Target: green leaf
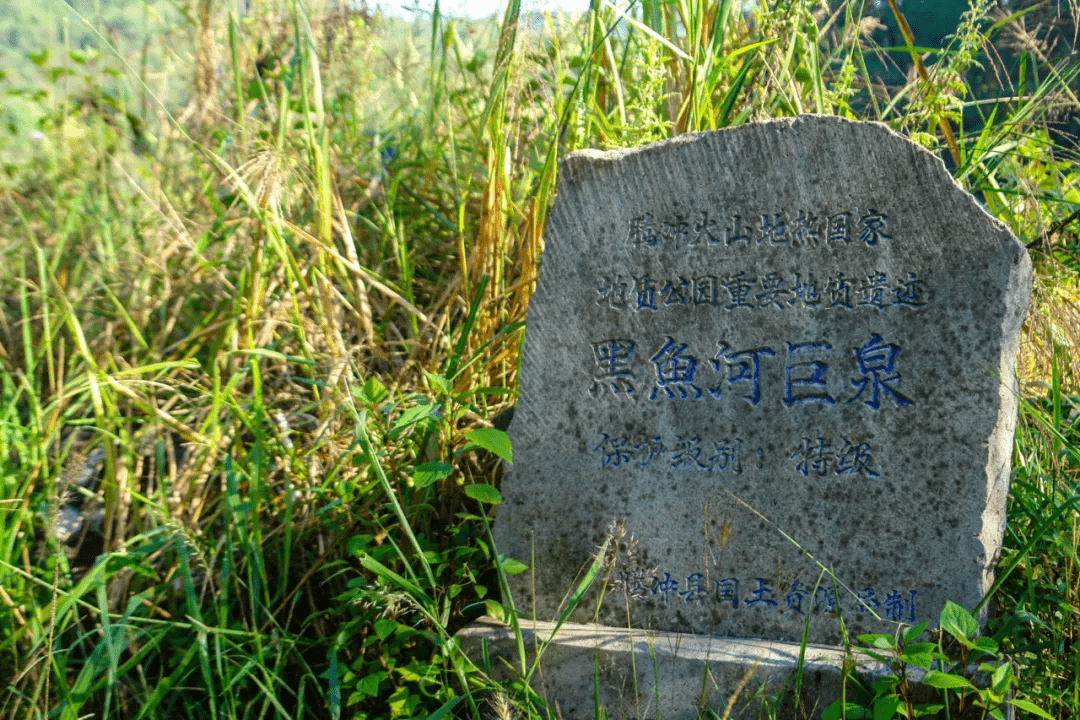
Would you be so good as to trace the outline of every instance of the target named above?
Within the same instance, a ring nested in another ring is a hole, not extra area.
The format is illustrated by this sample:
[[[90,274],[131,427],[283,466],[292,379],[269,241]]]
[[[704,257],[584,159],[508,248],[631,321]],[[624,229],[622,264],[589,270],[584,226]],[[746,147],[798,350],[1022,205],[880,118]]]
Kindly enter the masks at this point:
[[[842,703],[837,699],[822,715],[822,720],[839,720],[843,718],[847,720],[871,720],[872,716],[870,710],[860,705],[853,703]]]
[[[491,428],[479,428],[466,433],[466,437],[474,444],[495,454],[508,462],[512,462],[512,450],[510,441],[506,432]]]
[[[374,696],[378,694],[380,683],[390,675],[384,671],[378,671],[363,678],[356,684],[357,692],[364,696]]]
[[[430,670],[430,666],[426,666],[416,660],[406,665],[397,667],[396,670],[403,679],[408,682],[419,682],[429,674]]]
[[[914,643],[905,648],[901,656],[902,661],[924,669],[929,669],[933,661],[934,644],[930,643]]]
[[[886,634],[865,634],[858,636],[859,641],[881,650],[890,650],[894,648],[893,637]]]
[[[409,426],[432,417],[438,417],[439,413],[438,406],[428,403],[422,403],[406,409],[392,427],[391,432],[397,432]]]
[[[967,647],[972,647],[971,639],[978,631],[978,624],[968,611],[951,601],[947,601],[940,615],[940,627]]]
[[[1053,717],[1044,710],[1027,700],[1019,699],[1014,699],[1007,701],[1007,702],[1024,711],[1049,720],[1053,720]]]
[[[354,391],[354,395],[362,401],[370,405],[379,404],[388,394],[386,389],[382,382],[376,377],[370,377],[364,384],[359,392]]]
[[[49,50],[45,48],[36,53],[32,52],[28,53],[28,57],[33,64],[42,68],[47,61],[49,56]]]
[[[376,633],[380,640],[386,640],[396,629],[398,624],[395,621],[387,619],[378,619],[374,624]]]
[[[997,653],[999,648],[998,644],[996,641],[989,637],[982,636],[975,639],[974,644],[975,649],[988,654],[993,655]]]
[[[902,635],[902,639],[904,643],[909,643],[913,641],[924,632],[927,626],[927,621],[905,629]]]
[[[420,696],[409,692],[408,686],[401,686],[387,699],[392,718],[409,717],[413,716],[413,712],[420,701]]]
[[[437,389],[439,393],[445,396],[449,396],[451,393],[451,383],[443,376],[429,371],[425,371],[424,374],[433,387]]]
[[[517,560],[499,555],[499,563],[505,573],[509,575],[516,575],[528,569],[528,565]]]
[[[875,695],[884,696],[900,684],[900,678],[894,675],[887,675],[880,678],[874,682],[873,687]]]
[[[892,695],[891,696],[883,697],[876,699],[873,706],[873,720],[891,720],[896,714],[902,702],[898,696]]]
[[[992,689],[997,693],[1002,695],[1007,692],[1011,677],[1011,665],[1007,662],[1002,662],[994,671],[992,676],[991,685]]]
[[[946,689],[965,688],[974,689],[971,683],[965,678],[935,670],[929,670],[923,678],[923,684],[940,689]]]
[[[417,488],[423,488],[447,477],[452,473],[453,468],[450,464],[442,462],[430,462],[421,464],[414,469],[413,477],[414,483]]]
[[[466,486],[465,491],[467,496],[480,502],[495,505],[500,504],[502,500],[500,493],[496,488],[490,485],[478,483]]]

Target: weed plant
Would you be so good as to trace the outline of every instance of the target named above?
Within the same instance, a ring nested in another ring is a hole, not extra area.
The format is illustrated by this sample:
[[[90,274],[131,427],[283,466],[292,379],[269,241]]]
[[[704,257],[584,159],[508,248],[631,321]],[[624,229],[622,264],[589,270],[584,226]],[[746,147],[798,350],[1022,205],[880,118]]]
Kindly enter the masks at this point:
[[[484,612],[515,618],[504,580],[524,566],[491,546],[489,525],[508,442],[492,420],[514,402],[520,339],[561,157],[578,148],[628,146],[809,111],[884,122],[944,158],[957,179],[1027,244],[1036,264],[1036,289],[1022,350],[1021,405],[1007,530],[988,632],[1030,703],[1059,718],[1079,711],[1080,312],[1078,305],[1080,173],[1075,149],[1048,126],[1059,114],[1079,111],[1075,54],[1076,5],[1062,0],[1009,6],[978,0],[941,49],[884,42],[882,21],[901,8],[860,2],[685,0],[593,4],[583,15],[524,12],[511,0],[497,21],[458,21],[435,11],[406,24],[359,6],[295,0],[240,5],[209,0],[181,0],[182,27],[156,25],[158,66],[115,51],[98,15],[77,16],[98,40],[95,52],[71,46],[65,24],[28,59],[36,86],[6,89],[38,107],[36,127],[13,126],[4,138],[0,254],[0,717],[6,718],[260,718],[547,717],[555,711],[522,683],[496,683],[461,653],[454,632]],[[894,687],[840,714],[907,712]]]

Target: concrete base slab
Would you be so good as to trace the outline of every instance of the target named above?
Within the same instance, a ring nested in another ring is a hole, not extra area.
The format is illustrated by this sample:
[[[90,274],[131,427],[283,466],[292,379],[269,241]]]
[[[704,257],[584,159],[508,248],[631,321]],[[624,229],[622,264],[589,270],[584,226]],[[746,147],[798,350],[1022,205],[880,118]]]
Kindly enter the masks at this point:
[[[521,620],[522,635],[530,664],[545,643],[539,669],[531,684],[557,716],[567,720],[598,717],[600,707],[608,718],[660,718],[678,720],[706,717],[729,718],[817,718],[841,693],[844,652],[840,647],[807,645],[803,654],[801,684],[795,688],[801,649],[797,644],[565,623],[554,637],[555,623]],[[483,618],[458,633],[466,654],[478,665],[487,669],[495,678],[505,682],[521,675],[513,629],[491,618]],[[881,664],[857,655],[855,670],[867,687],[889,671]],[[937,690],[917,685],[918,702],[941,702]],[[922,676],[922,670],[908,679],[915,684]]]

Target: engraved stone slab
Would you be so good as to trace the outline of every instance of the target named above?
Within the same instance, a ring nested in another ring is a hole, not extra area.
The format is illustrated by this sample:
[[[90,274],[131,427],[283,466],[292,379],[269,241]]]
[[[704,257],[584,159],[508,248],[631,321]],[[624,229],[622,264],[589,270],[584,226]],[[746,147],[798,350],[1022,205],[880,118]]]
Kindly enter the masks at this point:
[[[952,180],[938,159],[882,125],[814,115],[682,138],[632,151],[574,153],[564,162],[524,341],[519,404],[510,428],[515,460],[504,482],[495,535],[499,551],[533,566],[512,580],[515,604],[550,620],[613,525],[625,532],[598,619],[611,626],[796,641],[808,623],[810,642],[837,643],[841,612],[849,634],[892,631],[896,623],[935,622],[947,599],[973,610],[989,586],[1002,539],[1016,408],[1014,369],[1019,330],[1030,299],[1031,263],[1023,246]],[[591,622],[601,582],[596,584],[572,619]]]

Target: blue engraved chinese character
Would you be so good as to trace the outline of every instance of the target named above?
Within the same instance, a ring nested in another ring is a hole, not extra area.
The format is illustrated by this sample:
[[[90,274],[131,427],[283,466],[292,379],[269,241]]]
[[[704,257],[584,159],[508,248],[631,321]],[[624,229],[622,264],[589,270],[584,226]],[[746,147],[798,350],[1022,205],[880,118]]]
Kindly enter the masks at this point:
[[[739,607],[738,588],[738,581],[734,578],[722,578],[716,582],[716,600],[719,602],[730,602],[732,607]]]
[[[824,437],[813,440],[805,437],[801,444],[790,457],[796,461],[795,469],[807,478],[812,472],[822,478],[828,471],[828,467],[833,458],[832,450],[828,441]]]
[[[741,271],[738,274],[732,275],[724,286],[728,291],[732,299],[732,303],[724,308],[729,311],[738,308],[744,308],[751,309],[755,306],[747,302],[750,290],[756,283],[756,279],[750,279],[746,278],[745,273]]]
[[[836,609],[838,602],[837,594],[834,588],[830,587],[819,587],[815,590],[813,605],[814,610],[822,608],[822,603],[819,598],[823,595],[824,599],[825,610],[831,612]]]
[[[776,213],[771,220],[766,214],[761,216],[760,238],[758,240],[758,244],[768,243],[773,245],[786,244],[787,241],[784,221],[782,213]]]
[[[654,457],[660,456],[667,451],[660,436],[651,437],[643,436],[641,441],[633,446],[634,453],[638,458],[637,464],[639,468],[644,468],[648,467]]]
[[[597,292],[600,297],[597,299],[596,303],[602,305],[606,300],[610,309],[617,310],[622,310],[626,309],[629,303],[630,283],[623,279],[623,277],[617,275],[610,278],[603,278]]]
[[[778,309],[784,309],[780,300],[790,292],[783,288],[783,280],[778,273],[772,272],[760,279],[760,284],[763,291],[755,296],[759,307],[767,307],[772,304]]]
[[[872,210],[867,214],[860,218],[859,225],[859,241],[863,242],[870,247],[875,247],[881,240],[891,240],[892,238],[884,233],[887,223],[888,217]]]
[[[707,592],[702,585],[702,581],[705,576],[701,573],[694,573],[686,577],[686,590],[678,592],[679,596],[683,598],[684,602],[697,602],[701,604]]]
[[[635,310],[657,310],[655,303],[655,295],[656,291],[655,286],[646,274],[636,280],[635,286],[636,300],[636,305]]]
[[[725,234],[726,245],[731,245],[740,242],[746,242],[749,246],[750,240],[750,235],[744,232],[741,217],[736,214],[732,216],[732,227],[726,229]]]
[[[757,588],[751,592],[753,599],[747,598],[744,602],[746,606],[762,603],[768,606],[774,607],[778,604],[767,596],[773,592],[770,588],[764,587],[765,580],[761,578],[756,578]]]
[[[662,233],[664,239],[671,242],[676,247],[687,243],[689,236],[689,224],[679,218],[674,221],[664,223]]]
[[[820,304],[821,300],[819,293],[817,283],[810,274],[804,283],[800,274],[796,274],[795,279],[795,283],[790,292],[792,297],[788,302],[789,306],[800,302],[806,307],[812,307]]]
[[[739,459],[739,450],[741,446],[741,440],[730,441],[726,440],[713,441],[713,452],[704,462],[710,469],[724,472],[730,467],[734,473],[741,474],[742,469]]]
[[[866,377],[859,379],[854,379],[850,382],[858,390],[848,403],[853,402],[861,396],[868,386],[872,388],[869,399],[864,400],[864,404],[876,410],[880,408],[880,398],[884,393],[898,406],[910,406],[914,403],[908,398],[896,391],[893,386],[901,380],[900,373],[893,373],[901,349],[898,345],[884,343],[879,335],[872,333],[871,340],[860,348],[854,348],[860,373]]]
[[[738,351],[729,351],[729,347],[726,343],[720,342],[718,352],[710,362],[716,372],[721,372],[721,359],[728,363],[728,374],[727,379],[729,386],[743,381],[750,384],[750,394],[742,397],[752,405],[758,405],[760,401],[760,357],[774,357],[775,353],[769,348],[760,348]],[[721,383],[718,384],[708,390],[717,400],[722,396]]]
[[[908,273],[908,282],[894,290],[896,301],[892,304],[910,307],[921,307],[925,305],[925,302],[921,300],[922,293],[921,284],[918,280],[915,273]]]
[[[702,398],[702,391],[693,384],[698,362],[694,357],[685,354],[687,344],[676,344],[675,340],[669,336],[664,344],[650,360],[654,363],[656,375],[656,385],[650,393],[650,400],[656,401],[659,390],[663,390],[669,399],[675,399],[677,390],[680,399],[687,399],[691,396],[688,390],[693,392],[693,399]]]
[[[633,397],[635,392],[633,382],[636,378],[630,367],[636,345],[632,340],[612,339],[597,343],[592,343],[593,358],[598,372],[593,378],[593,384],[590,392],[595,398],[603,393],[604,388],[609,389],[613,395],[618,396],[622,393],[629,397]]]
[[[690,241],[690,245],[699,244],[703,242],[709,245],[719,244],[720,242],[716,234],[718,224],[715,219],[710,220],[707,211],[701,211],[701,221],[694,224],[694,238]]]
[[[810,593],[804,589],[800,582],[797,580],[792,582],[790,589],[785,598],[787,607],[794,610],[799,613],[803,613],[803,600],[808,597]]]
[[[640,568],[636,568],[628,571],[626,570],[620,571],[620,580],[623,586],[630,597],[644,597],[656,593],[655,586],[658,581],[654,576],[649,583],[645,581],[650,571]]]
[[[827,221],[827,238],[828,242],[837,242],[850,243],[851,239],[851,233],[850,224],[851,214],[848,212],[842,212],[830,216]]]
[[[655,233],[653,225],[653,217],[651,213],[647,213],[643,215],[633,218],[629,222],[629,230],[627,241],[632,244],[639,245],[643,244],[651,247],[655,247],[658,239]]]
[[[785,390],[784,403],[789,406],[811,403],[835,404],[835,400],[825,391],[827,384],[826,375],[829,366],[823,362],[814,360],[801,362],[794,362],[796,354],[811,352],[831,351],[831,345],[823,343],[806,343],[794,344],[788,343],[787,361],[785,365]],[[811,389],[821,389],[813,393]]]
[[[714,276],[703,276],[693,279],[693,287],[692,292],[694,305],[711,305],[715,306],[719,301],[719,284],[718,279]]]
[[[831,280],[825,289],[830,301],[829,308],[838,307],[843,307],[850,310],[853,307],[850,299],[850,293],[851,287],[846,281],[842,272],[837,271],[835,280]]]
[[[681,470],[693,470],[706,471],[712,469],[701,462],[701,455],[702,451],[699,438],[677,435],[675,448],[672,449],[671,464],[672,469]]]
[[[792,246],[817,247],[820,239],[819,224],[817,217],[812,213],[799,211],[795,225],[795,228],[792,232]]]
[[[875,597],[875,590],[867,588],[856,593],[858,607],[860,612],[865,613],[871,611],[875,608],[880,607],[880,603]]]
[[[669,593],[673,593],[677,592],[678,582],[672,579],[669,573],[665,572],[664,575],[664,579],[657,582],[653,591],[654,594],[662,594],[664,602],[667,602]]]
[[[690,285],[689,281],[684,278],[679,277],[672,281],[667,282],[660,292],[665,306],[674,305],[687,305],[690,299],[689,292]]]
[[[601,455],[601,468],[618,467],[629,462],[634,453],[633,449],[629,446],[626,438],[612,438],[604,432],[602,441],[591,451]]]
[[[861,297],[858,303],[859,306],[869,306],[881,310],[893,304],[892,298],[887,298],[886,293],[888,289],[886,286],[887,278],[884,273],[875,273],[868,276],[866,280],[862,285],[859,290]]]
[[[885,619],[897,622],[907,622],[913,625],[916,621],[915,603],[916,599],[916,590],[909,591],[910,597],[910,603],[906,603],[901,594],[894,590],[889,593],[883,603],[883,611]],[[909,612],[906,618],[904,617],[905,605]]]
[[[835,475],[861,475],[876,479],[880,475],[872,469],[871,446],[867,443],[854,444],[845,439],[845,445],[837,457]]]

